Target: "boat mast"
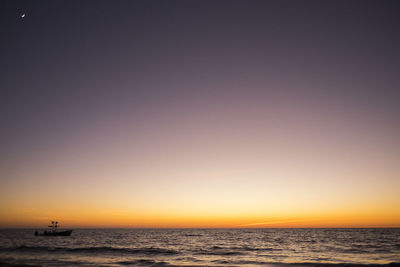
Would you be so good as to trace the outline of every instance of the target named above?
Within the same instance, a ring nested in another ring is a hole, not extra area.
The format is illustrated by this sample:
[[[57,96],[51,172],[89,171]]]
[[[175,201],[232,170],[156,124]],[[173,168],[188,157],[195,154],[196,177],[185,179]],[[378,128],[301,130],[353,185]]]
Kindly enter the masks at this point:
[[[51,228],[53,232],[56,232],[57,230],[58,225],[58,221],[51,221],[51,225],[47,226]]]

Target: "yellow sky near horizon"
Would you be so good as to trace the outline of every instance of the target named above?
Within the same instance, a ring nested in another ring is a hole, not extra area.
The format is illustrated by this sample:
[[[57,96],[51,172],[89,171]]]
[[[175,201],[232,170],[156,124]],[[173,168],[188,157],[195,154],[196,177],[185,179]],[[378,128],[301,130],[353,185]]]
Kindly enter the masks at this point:
[[[341,166],[328,176],[327,166],[321,167],[301,165],[288,169],[278,164],[264,167],[261,163],[257,166],[254,162],[249,166],[227,167],[220,161],[220,165],[212,165],[210,161],[199,170],[187,165],[177,172],[173,165],[166,164],[158,170],[149,167],[135,168],[131,166],[113,165],[103,169],[94,164],[92,169],[87,165],[80,169],[62,167],[61,161],[55,160],[58,164],[45,164],[46,168],[38,168],[36,162],[34,167],[14,173],[15,180],[8,181],[7,190],[3,190],[0,199],[0,227],[43,227],[51,220],[59,220],[67,227],[400,227],[400,201],[398,195],[399,183],[396,179],[396,171],[385,173],[385,178],[392,184],[380,183],[380,179],[376,179],[381,170],[375,166],[369,166],[360,178],[359,170],[346,169]],[[19,178],[29,177],[35,182],[15,183]],[[96,179],[84,179],[92,173],[98,173]],[[132,179],[133,173],[140,175],[141,179]],[[54,181],[50,177],[58,177]],[[334,178],[340,173],[340,178]],[[321,180],[321,173],[325,174]],[[191,174],[188,180],[187,173]]]

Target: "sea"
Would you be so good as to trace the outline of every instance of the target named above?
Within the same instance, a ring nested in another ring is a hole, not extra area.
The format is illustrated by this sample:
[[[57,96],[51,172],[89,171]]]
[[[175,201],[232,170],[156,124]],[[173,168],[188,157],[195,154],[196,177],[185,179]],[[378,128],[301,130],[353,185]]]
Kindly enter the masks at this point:
[[[67,237],[43,236],[34,236],[34,229],[0,229],[0,266],[400,266],[400,229],[378,229],[74,229],[71,236]]]

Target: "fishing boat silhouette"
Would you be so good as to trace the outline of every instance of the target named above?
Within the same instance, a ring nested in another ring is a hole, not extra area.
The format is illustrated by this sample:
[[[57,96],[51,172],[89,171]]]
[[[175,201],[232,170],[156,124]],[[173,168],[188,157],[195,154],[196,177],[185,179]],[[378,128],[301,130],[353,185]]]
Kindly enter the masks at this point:
[[[47,226],[52,229],[50,230],[46,230],[42,232],[35,231],[35,236],[70,236],[72,232],[72,230],[70,230],[58,231],[58,226],[59,228],[58,221],[51,221],[51,225]]]

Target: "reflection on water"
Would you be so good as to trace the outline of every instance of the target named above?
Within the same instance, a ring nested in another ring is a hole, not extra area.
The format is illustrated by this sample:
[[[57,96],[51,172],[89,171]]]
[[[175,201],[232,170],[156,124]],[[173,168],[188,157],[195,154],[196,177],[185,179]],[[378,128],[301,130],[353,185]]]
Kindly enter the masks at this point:
[[[75,229],[71,237],[35,237],[32,230],[0,230],[0,265],[7,263],[12,264],[34,264],[44,266],[99,266],[116,266],[185,265],[190,266],[235,265],[288,264],[292,263],[339,264],[349,263],[360,264],[386,264],[394,262],[400,263],[400,229]]]

